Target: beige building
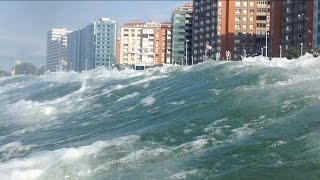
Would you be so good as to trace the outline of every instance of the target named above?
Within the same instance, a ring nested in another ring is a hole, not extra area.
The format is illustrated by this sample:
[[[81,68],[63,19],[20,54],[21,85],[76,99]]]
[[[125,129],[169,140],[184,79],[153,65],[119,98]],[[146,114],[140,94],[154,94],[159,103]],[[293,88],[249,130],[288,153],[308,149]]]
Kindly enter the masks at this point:
[[[138,64],[149,65],[162,64],[167,62],[170,63],[170,59],[166,58],[170,57],[171,45],[171,38],[166,37],[171,35],[171,26],[166,23],[149,22],[145,23],[136,21],[131,21],[133,22],[128,23],[121,27],[120,34],[120,64],[126,64],[131,65]]]

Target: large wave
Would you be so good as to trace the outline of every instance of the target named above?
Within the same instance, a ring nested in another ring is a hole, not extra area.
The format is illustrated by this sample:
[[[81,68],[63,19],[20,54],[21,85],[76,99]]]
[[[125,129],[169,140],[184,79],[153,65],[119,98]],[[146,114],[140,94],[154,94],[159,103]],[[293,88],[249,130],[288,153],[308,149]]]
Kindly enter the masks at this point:
[[[319,152],[320,146],[318,141],[320,120],[320,59],[307,54],[299,59],[291,60],[280,58],[269,60],[262,57],[247,58],[239,62],[209,61],[193,66],[172,66],[149,69],[142,71],[126,70],[122,71],[100,68],[81,73],[69,72],[48,73],[41,76],[19,76],[0,79],[0,179],[218,179],[255,179],[284,178],[312,179],[320,177],[318,169],[320,162]]]

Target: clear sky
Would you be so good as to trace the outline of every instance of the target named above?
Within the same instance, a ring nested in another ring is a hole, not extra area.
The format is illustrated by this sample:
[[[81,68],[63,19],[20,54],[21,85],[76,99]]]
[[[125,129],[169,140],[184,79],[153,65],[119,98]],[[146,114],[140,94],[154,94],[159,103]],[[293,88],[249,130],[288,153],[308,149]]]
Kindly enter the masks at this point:
[[[151,21],[159,21],[157,22],[169,21],[173,10],[177,7],[192,1],[177,1],[137,1],[134,0],[130,1],[45,1],[0,1],[0,70],[10,70],[14,65],[17,58],[23,62],[29,62],[38,66],[45,65],[46,57],[46,35],[48,30],[52,28],[60,28],[65,27],[69,30],[75,30],[88,24],[92,21],[95,21],[102,17],[108,17],[119,22],[119,25],[132,20]]]

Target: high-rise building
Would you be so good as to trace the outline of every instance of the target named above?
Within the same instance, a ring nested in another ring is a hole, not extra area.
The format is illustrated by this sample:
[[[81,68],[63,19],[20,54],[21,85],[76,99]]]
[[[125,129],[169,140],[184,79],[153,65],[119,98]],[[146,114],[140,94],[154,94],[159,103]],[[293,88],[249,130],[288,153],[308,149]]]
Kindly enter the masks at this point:
[[[95,22],[94,22],[78,30],[74,31],[68,35],[68,41],[70,41],[68,48],[67,54],[67,58],[70,62],[71,69],[80,72],[84,70],[88,70],[93,69],[100,66],[111,66],[115,64],[116,52],[116,21],[111,20],[108,18],[102,18]]]
[[[301,50],[308,49],[312,48],[314,42],[316,45],[315,39],[313,34],[317,34],[317,23],[314,23],[314,17],[317,8],[316,4],[314,0],[287,0],[285,1],[271,0],[271,44],[270,42],[272,57],[280,57],[280,47],[283,54],[289,50],[294,48]]]
[[[81,44],[82,46],[81,39],[81,35],[80,31],[73,31],[67,35],[68,43],[69,41],[67,48],[67,59],[69,63],[69,69],[71,69],[78,72],[81,72],[81,68],[82,69],[84,68],[80,65],[81,63]]]
[[[64,28],[60,29],[52,29],[48,31],[47,36],[47,44],[46,63],[46,69],[52,71],[52,72],[57,71],[58,71],[64,67],[62,63],[66,62],[67,56],[67,34],[71,31],[68,31]]]
[[[181,6],[174,10],[172,18],[172,49],[171,56],[173,63],[181,63],[185,64],[185,60],[187,54],[187,60],[188,64],[191,64],[192,51],[192,47],[191,43],[192,39],[192,21],[193,7],[191,3],[189,3],[182,6]]]
[[[114,64],[120,64],[120,38],[117,38],[116,43],[116,63]]]
[[[313,29],[313,48],[320,48],[320,8],[319,10],[320,6],[320,1],[318,0],[314,0],[314,7],[313,24],[314,24]]]
[[[257,54],[261,54],[261,48],[265,48],[268,37],[266,34],[270,28],[270,0],[218,0],[214,1],[200,0],[194,0],[193,21],[193,36],[192,43],[194,63],[201,62],[208,58],[215,59],[215,54],[219,51],[221,59],[226,59],[226,52],[229,50],[232,60],[240,60],[242,56]]]

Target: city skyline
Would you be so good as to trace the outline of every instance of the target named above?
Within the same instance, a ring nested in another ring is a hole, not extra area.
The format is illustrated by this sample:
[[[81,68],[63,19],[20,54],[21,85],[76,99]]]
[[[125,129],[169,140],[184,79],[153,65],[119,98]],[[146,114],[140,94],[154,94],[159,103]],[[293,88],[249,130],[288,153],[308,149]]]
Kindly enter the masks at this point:
[[[48,31],[53,28],[65,28],[72,31],[76,30],[97,19],[104,17],[113,19],[119,22],[118,27],[123,24],[132,20],[149,21],[170,21],[172,12],[176,7],[192,1],[122,1],[118,2],[114,1],[100,2],[73,1],[67,2],[55,1],[45,2],[22,2],[14,1],[12,2],[1,2],[0,11],[0,26],[6,28],[0,28],[0,70],[8,70],[14,65],[16,60],[18,59],[24,62],[32,63],[38,66],[43,66],[46,62],[46,36]]]

